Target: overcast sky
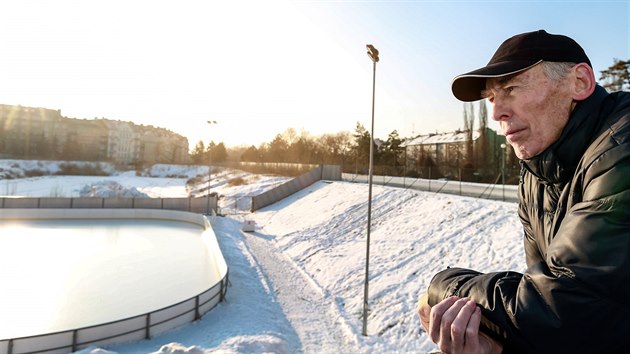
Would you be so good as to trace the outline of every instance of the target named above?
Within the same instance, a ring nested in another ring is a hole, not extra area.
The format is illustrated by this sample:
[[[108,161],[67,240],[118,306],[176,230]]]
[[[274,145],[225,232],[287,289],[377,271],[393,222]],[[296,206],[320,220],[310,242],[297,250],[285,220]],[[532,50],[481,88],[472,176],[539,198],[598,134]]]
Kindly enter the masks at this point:
[[[571,36],[584,47],[598,73],[613,63],[613,58],[629,59],[629,1],[240,1],[117,1],[24,0],[0,2],[0,103],[60,109],[64,116],[78,118],[102,117],[164,127],[188,137],[191,149],[197,141],[222,141],[229,145],[259,145],[290,127],[317,135],[354,130],[357,121],[370,128],[372,96],[372,63],[366,54],[365,44],[372,44],[381,51],[376,73],[375,136],[384,139],[395,128],[403,138],[429,132],[454,130],[463,127],[462,104],[451,96],[450,83],[454,76],[485,65],[501,42],[514,34],[540,29]],[[208,120],[218,121],[216,125],[207,125]]]

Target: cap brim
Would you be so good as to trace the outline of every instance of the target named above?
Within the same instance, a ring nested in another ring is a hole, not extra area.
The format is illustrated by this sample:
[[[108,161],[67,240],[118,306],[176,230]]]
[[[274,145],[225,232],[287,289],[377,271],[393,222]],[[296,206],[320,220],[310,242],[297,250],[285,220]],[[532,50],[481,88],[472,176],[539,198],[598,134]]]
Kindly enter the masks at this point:
[[[481,92],[486,89],[486,79],[512,75],[526,70],[542,62],[542,60],[536,61],[515,61],[495,63],[487,66],[455,77],[452,82],[452,91],[455,97],[460,100],[466,102],[476,101],[482,99]]]

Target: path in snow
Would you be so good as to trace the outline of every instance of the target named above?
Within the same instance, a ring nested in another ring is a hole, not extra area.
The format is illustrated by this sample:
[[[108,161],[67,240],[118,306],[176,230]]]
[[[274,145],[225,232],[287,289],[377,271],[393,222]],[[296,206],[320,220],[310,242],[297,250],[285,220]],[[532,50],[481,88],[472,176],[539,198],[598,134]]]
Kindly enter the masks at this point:
[[[299,267],[278,250],[274,237],[258,233],[244,233],[246,241],[251,251],[272,284],[278,300],[282,306],[288,319],[297,333],[301,341],[302,353],[340,353],[359,352],[357,344],[349,342],[349,338],[340,333],[340,324],[335,322],[341,317],[336,313],[330,296],[325,296],[322,289],[317,286]]]

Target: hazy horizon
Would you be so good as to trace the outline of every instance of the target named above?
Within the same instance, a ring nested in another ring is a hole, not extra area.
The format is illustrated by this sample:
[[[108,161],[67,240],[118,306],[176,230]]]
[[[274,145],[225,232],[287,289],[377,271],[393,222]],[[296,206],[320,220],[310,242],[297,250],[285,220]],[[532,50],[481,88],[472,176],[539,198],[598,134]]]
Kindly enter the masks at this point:
[[[442,1],[373,2],[369,1],[188,1],[182,4],[165,1],[90,1],[61,0],[54,2],[26,1],[1,3],[0,8],[5,18],[0,25],[0,43],[4,53],[0,61],[0,96],[4,104],[60,109],[65,117],[85,119],[104,118],[163,127],[188,138],[191,148],[198,140],[223,142],[228,146],[257,146],[290,128],[307,131],[314,136],[354,130],[357,121],[369,129],[371,120],[373,67],[364,45],[373,44],[381,53],[376,69],[375,137],[384,138],[395,129],[402,137],[455,130],[463,126],[463,105],[449,92],[452,77],[484,65],[501,42],[514,34],[543,28],[549,32],[569,35],[581,44],[592,61],[596,77],[616,59],[629,59],[629,9],[628,0],[602,1]],[[207,120],[219,122],[208,126]],[[498,129],[492,121],[489,128]]]

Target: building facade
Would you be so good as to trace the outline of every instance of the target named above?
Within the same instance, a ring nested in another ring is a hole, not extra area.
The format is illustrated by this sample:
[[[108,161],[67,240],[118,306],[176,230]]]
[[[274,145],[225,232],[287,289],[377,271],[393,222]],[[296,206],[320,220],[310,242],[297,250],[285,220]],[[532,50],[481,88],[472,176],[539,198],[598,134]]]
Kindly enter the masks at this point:
[[[60,111],[48,109],[6,105],[0,105],[0,153],[7,155],[15,155],[27,158],[38,156],[42,156],[46,157],[58,152],[58,145],[55,141],[63,127],[63,118]]]
[[[5,158],[82,160],[107,161],[123,164],[142,164],[165,163],[181,164],[189,162],[187,138],[166,129],[150,126],[137,125],[131,122],[118,121],[103,118],[90,120],[63,117],[60,110],[6,105],[0,105],[0,157]]]
[[[483,181],[490,181],[501,173],[502,164],[513,163],[517,160],[510,146],[506,142],[505,136],[497,134],[494,130],[487,128],[483,130],[467,131],[460,131],[422,135],[404,142],[408,171],[417,171],[419,175],[432,178],[443,178]]]
[[[103,124],[107,127],[108,134],[107,139],[107,157],[113,161],[124,164],[130,164],[138,162],[138,144],[139,146],[137,130],[133,123],[127,122],[102,119]]]

